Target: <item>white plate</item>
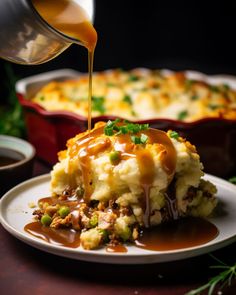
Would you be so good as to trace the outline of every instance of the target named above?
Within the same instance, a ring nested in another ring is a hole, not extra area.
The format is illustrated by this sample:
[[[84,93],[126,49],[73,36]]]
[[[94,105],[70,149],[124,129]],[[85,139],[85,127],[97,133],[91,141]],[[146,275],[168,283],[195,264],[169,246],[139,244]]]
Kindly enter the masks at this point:
[[[183,249],[167,251],[152,251],[146,250],[132,246],[128,246],[128,253],[109,253],[102,249],[89,251],[81,248],[81,247],[74,249],[47,243],[40,239],[38,239],[24,231],[24,226],[28,223],[32,221],[32,213],[35,209],[30,209],[28,203],[33,202],[37,203],[38,198],[46,197],[50,195],[49,188],[50,175],[46,174],[29,180],[17,186],[4,195],[0,204],[0,219],[3,226],[9,233],[26,243],[41,250],[52,253],[57,255],[75,259],[95,262],[125,264],[142,264],[164,262],[178,260],[200,255],[223,247],[235,241],[236,241],[236,187],[228,182],[216,177],[209,175],[204,176],[218,187],[218,194],[217,196],[220,201],[220,213],[215,217],[208,220],[216,225],[219,230],[219,235],[213,240],[203,245]]]

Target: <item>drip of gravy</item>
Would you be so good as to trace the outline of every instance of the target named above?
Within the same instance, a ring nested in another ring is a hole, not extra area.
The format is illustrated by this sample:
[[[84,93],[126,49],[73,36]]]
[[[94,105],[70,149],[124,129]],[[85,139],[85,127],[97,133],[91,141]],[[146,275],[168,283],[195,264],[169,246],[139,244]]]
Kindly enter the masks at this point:
[[[74,1],[66,0],[32,0],[33,5],[42,17],[50,25],[57,30],[66,35],[70,37],[74,38],[74,43],[82,45],[86,47],[88,51],[88,71],[89,75],[88,96],[88,130],[91,130],[91,109],[92,87],[92,77],[93,67],[94,51],[96,46],[97,40],[97,33],[93,26],[89,20],[89,18],[83,8]]]
[[[106,250],[107,252],[114,253],[127,253],[128,251],[128,250],[124,245],[118,244],[116,245],[107,245]]]
[[[179,217],[177,206],[176,192],[175,187],[175,180],[173,179],[171,183],[169,185],[166,194],[165,192],[166,205],[167,213],[170,220],[177,220]]]

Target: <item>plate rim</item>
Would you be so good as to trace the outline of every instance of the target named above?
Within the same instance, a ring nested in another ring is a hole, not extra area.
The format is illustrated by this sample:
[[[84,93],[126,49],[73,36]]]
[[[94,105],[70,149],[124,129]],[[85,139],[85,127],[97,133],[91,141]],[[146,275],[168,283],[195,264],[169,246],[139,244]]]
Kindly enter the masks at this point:
[[[180,249],[164,251],[160,251],[141,250],[143,253],[119,253],[101,252],[99,250],[85,250],[80,248],[79,250],[58,245],[50,244],[34,237],[17,229],[7,221],[6,216],[4,219],[4,212],[12,200],[16,198],[17,191],[23,188],[31,187],[38,183],[46,183],[50,181],[50,173],[47,173],[34,177],[23,182],[14,187],[2,196],[0,200],[0,222],[6,231],[7,231],[16,238],[33,247],[52,254],[73,259],[94,262],[120,264],[144,264],[168,262],[185,259],[205,254],[210,251],[214,251],[233,243],[236,239],[236,230],[234,235],[213,244],[213,240],[208,243],[192,247]],[[233,193],[236,191],[236,187],[228,181],[218,177],[205,173],[204,177],[209,180],[210,180],[218,186],[225,188]],[[159,262],[157,258],[161,256],[162,258]],[[184,251],[184,257],[181,257],[183,253]]]

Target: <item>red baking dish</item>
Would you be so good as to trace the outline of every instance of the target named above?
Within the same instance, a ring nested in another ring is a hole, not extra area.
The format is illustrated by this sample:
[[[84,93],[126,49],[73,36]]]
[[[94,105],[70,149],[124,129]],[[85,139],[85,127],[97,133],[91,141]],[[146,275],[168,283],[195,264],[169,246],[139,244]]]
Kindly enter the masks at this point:
[[[87,118],[78,115],[67,111],[47,111],[37,104],[30,101],[30,98],[44,85],[53,80],[56,81],[74,78],[82,73],[68,69],[64,69],[41,74],[23,79],[17,82],[16,86],[16,90],[19,101],[23,108],[28,134],[28,139],[35,147],[39,158],[53,165],[57,160],[57,152],[64,149],[66,145],[66,141],[74,135],[87,129]],[[199,153],[206,172],[212,174],[222,177],[228,177],[236,173],[236,120],[230,120],[218,118],[206,118],[190,123],[162,118],[157,119],[136,121],[138,123],[149,123],[151,127],[161,129],[166,131],[170,129],[179,132],[180,135],[187,138],[191,143],[195,144]],[[236,78],[229,76],[207,76],[200,73],[187,71],[186,74],[189,78],[203,80],[209,83],[226,83],[236,89]],[[92,119],[92,125],[99,121],[105,121],[115,118],[110,116],[100,116]]]

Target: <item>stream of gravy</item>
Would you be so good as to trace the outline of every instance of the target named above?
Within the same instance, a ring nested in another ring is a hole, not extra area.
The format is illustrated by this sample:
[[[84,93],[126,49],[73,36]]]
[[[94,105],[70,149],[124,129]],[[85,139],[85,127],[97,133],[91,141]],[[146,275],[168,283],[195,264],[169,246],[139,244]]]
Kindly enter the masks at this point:
[[[34,6],[41,16],[45,19],[48,24],[62,33],[70,37],[74,38],[74,43],[80,44],[87,48],[88,52],[88,71],[89,75],[88,96],[88,130],[91,130],[91,109],[92,87],[92,79],[93,65],[94,53],[97,41],[97,34],[86,13],[83,8],[74,1],[66,0],[31,0]]]

